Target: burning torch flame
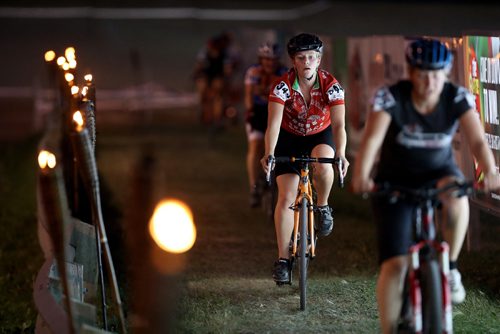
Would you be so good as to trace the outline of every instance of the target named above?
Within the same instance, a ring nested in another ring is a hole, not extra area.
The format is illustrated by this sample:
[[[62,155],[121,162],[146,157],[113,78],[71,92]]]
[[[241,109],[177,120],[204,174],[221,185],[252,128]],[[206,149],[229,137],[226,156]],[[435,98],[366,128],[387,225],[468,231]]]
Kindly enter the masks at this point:
[[[45,169],[47,167],[51,169],[55,168],[56,164],[56,158],[54,154],[50,152],[45,150],[41,150],[38,156],[38,162],[39,166],[41,169]]]
[[[74,79],[74,75],[71,73],[65,73],[65,75],[64,76],[66,81],[69,82],[73,81]]]
[[[76,86],[71,86],[71,94],[74,95],[78,94],[79,90],[79,87],[75,85]]]
[[[66,59],[71,60],[75,60],[75,49],[73,47],[69,47],[65,49],[65,55]]]
[[[66,62],[66,58],[62,56],[58,57],[56,61],[59,66],[61,66]]]
[[[79,133],[83,128],[84,122],[83,120],[83,117],[81,112],[77,110],[73,115],[73,121],[74,121],[76,125],[76,129]]]
[[[50,50],[46,52],[44,56],[46,62],[50,62],[54,60],[56,55],[54,51]]]
[[[187,205],[180,201],[176,200],[163,200],[158,204],[152,217],[149,223],[149,231],[151,236],[157,245],[162,249],[168,252],[175,253],[182,253],[188,251],[194,245],[196,237],[196,230],[191,211]]]

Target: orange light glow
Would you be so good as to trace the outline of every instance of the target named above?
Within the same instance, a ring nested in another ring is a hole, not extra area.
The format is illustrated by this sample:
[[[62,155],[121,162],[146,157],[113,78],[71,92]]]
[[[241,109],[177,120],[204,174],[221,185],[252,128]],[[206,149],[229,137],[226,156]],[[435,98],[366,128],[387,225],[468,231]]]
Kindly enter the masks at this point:
[[[62,64],[62,69],[66,71],[70,69],[69,63],[66,62]]]
[[[195,242],[196,238],[196,228],[194,224],[191,210],[186,204],[177,200],[172,199],[161,201],[156,207],[153,215],[149,223],[149,231],[152,238],[159,247],[167,252],[176,253],[183,253],[191,249]]]
[[[77,110],[73,115],[73,121],[74,121],[76,125],[76,129],[79,133],[83,128],[84,122],[83,117],[81,112]]]
[[[79,90],[79,87],[75,85],[76,86],[71,86],[71,94],[74,95],[78,94]]]
[[[40,168],[43,169],[47,168],[47,167],[51,169],[55,168],[56,164],[56,158],[54,154],[50,152],[45,150],[41,150],[38,156],[38,163]]]
[[[67,47],[65,51],[65,55],[66,59],[71,60],[75,60],[75,49],[72,47]]]
[[[59,66],[62,66],[65,62],[66,64],[66,58],[62,56],[61,56],[59,57],[58,57],[56,61]]]
[[[374,62],[378,64],[382,64],[383,62],[383,55],[380,53],[376,53],[374,57]]]
[[[75,60],[69,60],[69,63],[68,61],[69,68],[73,69],[76,68],[77,64],[77,61]]]
[[[88,91],[88,87],[86,86],[84,86],[81,91],[81,95],[85,97],[87,95]]]
[[[44,56],[46,62],[50,62],[54,60],[56,56],[55,52],[51,50],[50,50],[46,52]]]
[[[65,75],[64,76],[66,81],[69,82],[73,81],[74,79],[74,75],[71,73],[65,73]]]
[[[84,78],[87,82],[91,82],[93,78],[92,74],[86,74],[84,77]]]

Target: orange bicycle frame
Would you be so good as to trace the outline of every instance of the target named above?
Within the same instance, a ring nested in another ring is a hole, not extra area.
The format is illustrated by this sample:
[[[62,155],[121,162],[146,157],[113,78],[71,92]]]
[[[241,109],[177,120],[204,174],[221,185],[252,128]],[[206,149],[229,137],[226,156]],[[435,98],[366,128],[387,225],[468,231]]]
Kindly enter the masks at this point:
[[[294,213],[293,243],[292,248],[292,255],[295,256],[297,249],[297,238],[299,226],[299,210],[300,204],[303,198],[306,198],[309,204],[308,207],[308,229],[311,242],[310,243],[310,258],[315,258],[315,242],[314,219],[312,189],[312,184],[309,175],[309,167],[305,163],[300,172],[300,177],[297,192],[297,196],[293,207]],[[308,237],[306,236],[300,236],[303,237]]]

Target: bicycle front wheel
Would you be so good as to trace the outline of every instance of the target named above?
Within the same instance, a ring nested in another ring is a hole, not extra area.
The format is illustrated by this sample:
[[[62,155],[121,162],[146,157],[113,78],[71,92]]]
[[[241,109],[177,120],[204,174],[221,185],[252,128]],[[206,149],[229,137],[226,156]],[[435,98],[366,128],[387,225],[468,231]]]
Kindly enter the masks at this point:
[[[299,275],[300,303],[300,309],[304,311],[306,306],[307,290],[307,273],[309,261],[308,250],[308,216],[308,201],[305,197],[301,201],[299,209],[299,221],[300,241],[298,253],[299,255]]]
[[[441,278],[439,266],[437,260],[431,260],[421,263],[420,272],[420,277],[422,296],[422,298],[423,333],[442,333],[442,299]]]

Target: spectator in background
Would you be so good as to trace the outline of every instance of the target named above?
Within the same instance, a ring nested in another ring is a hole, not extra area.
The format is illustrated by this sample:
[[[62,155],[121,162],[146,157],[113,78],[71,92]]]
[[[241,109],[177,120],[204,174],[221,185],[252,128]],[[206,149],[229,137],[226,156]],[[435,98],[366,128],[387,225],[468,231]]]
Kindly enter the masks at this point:
[[[345,122],[344,90],[334,76],[320,67],[324,45],[317,35],[302,33],[291,38],[286,46],[293,67],[274,82],[269,98],[269,110],[268,125],[265,135],[265,153],[261,161],[264,171],[268,171],[267,161],[275,156],[296,157],[304,156],[333,158],[337,157],[343,161],[343,168],[341,172],[345,177],[349,164],[345,156],[347,141]],[[273,278],[277,284],[289,282],[290,274],[289,244],[294,224],[294,211],[290,209],[290,203],[294,203],[299,182],[300,165],[296,163],[276,164],[275,172],[278,189],[278,198],[274,216],[278,248],[278,260],[274,263]],[[334,179],[334,172],[332,164],[313,164],[314,171],[313,176],[317,197],[317,210],[319,217],[316,228],[318,237],[328,236],[333,230],[333,214],[328,202]]]

